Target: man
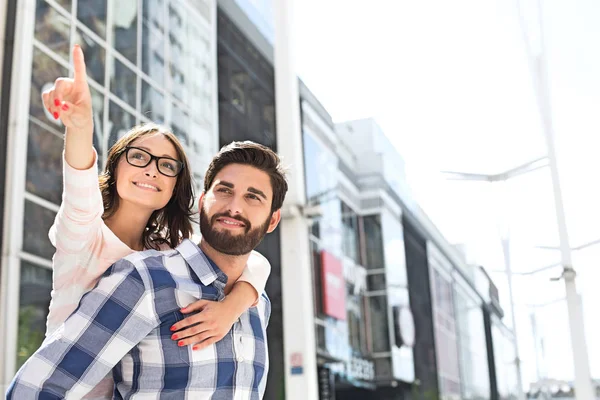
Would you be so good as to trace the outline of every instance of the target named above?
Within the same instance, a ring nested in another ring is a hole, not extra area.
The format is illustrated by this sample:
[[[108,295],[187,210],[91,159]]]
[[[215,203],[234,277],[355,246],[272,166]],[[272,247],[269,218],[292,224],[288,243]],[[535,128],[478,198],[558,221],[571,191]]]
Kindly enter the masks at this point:
[[[177,332],[177,322],[182,320],[181,307],[199,299],[220,300],[227,294],[244,269],[250,254],[266,234],[276,229],[281,217],[280,210],[287,191],[287,182],[278,156],[268,148],[251,142],[235,142],[222,149],[212,161],[206,174],[203,191],[199,202],[202,239],[198,245],[187,239],[175,249],[166,252],[150,251],[135,253],[119,261],[109,268],[96,287],[82,299],[78,308],[20,369],[7,392],[7,399],[47,399],[80,398],[112,369],[115,382],[114,398],[149,399],[260,399],[264,393],[268,368],[266,329],[270,313],[270,302],[265,293],[261,295],[257,305],[245,312],[221,341],[197,352],[173,339],[189,337],[195,332]]]

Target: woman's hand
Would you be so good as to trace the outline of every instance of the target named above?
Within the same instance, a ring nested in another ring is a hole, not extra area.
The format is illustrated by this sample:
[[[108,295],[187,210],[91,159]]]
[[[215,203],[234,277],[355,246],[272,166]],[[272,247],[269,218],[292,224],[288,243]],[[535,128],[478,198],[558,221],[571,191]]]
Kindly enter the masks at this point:
[[[72,79],[65,77],[58,78],[52,88],[42,93],[43,104],[56,119],[60,119],[68,130],[93,132],[93,126],[92,103],[90,89],[87,82],[86,67],[83,53],[79,45],[75,45],[73,49],[74,76]]]
[[[177,341],[179,346],[194,345],[193,350],[200,350],[221,340],[229,331],[238,318],[233,306],[229,305],[224,301],[220,302],[205,300],[199,300],[180,310],[186,315],[194,311],[200,311],[174,324],[170,330],[175,332],[171,338]]]

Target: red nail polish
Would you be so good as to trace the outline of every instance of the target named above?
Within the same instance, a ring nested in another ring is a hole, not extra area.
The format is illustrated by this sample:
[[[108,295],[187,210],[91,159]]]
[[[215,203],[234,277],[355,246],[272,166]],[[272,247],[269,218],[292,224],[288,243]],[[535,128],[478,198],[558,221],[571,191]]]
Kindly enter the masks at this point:
[[[179,341],[178,343],[179,344],[177,345],[181,347],[184,346],[183,341]]]
[[[172,331],[176,331],[176,329],[173,325],[170,329]]]
[[[61,110],[67,111],[69,108],[67,104],[63,104],[61,108],[63,109]]]
[[[171,336],[172,340],[177,340],[178,339],[178,335],[173,335]]]
[[[194,346],[193,349],[195,351],[199,349],[199,346]]]
[[[59,115],[57,112],[54,112],[53,115],[55,119],[58,119]]]
[[[56,107],[60,106],[61,102],[57,99],[54,99],[54,102],[55,106],[58,106]]]

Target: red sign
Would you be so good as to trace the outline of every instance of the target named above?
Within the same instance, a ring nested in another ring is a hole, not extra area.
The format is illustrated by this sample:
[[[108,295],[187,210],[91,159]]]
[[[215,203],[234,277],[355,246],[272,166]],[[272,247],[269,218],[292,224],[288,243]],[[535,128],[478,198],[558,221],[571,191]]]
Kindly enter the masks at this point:
[[[324,314],[340,320],[346,320],[346,306],[345,302],[346,286],[343,271],[343,267],[341,261],[326,251],[321,251],[321,267],[322,289],[323,304]]]

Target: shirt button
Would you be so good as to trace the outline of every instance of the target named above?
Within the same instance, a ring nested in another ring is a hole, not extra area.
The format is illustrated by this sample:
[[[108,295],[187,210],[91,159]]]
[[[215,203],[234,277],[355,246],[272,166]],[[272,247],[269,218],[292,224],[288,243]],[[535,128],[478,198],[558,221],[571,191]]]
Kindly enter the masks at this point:
[[[238,357],[237,358],[238,363],[239,362],[243,362],[244,360],[244,358],[240,356]]]

